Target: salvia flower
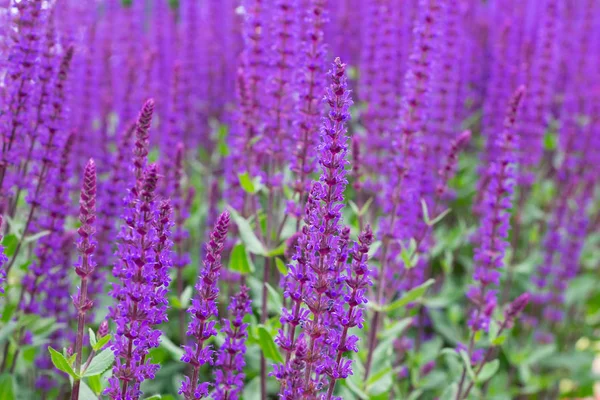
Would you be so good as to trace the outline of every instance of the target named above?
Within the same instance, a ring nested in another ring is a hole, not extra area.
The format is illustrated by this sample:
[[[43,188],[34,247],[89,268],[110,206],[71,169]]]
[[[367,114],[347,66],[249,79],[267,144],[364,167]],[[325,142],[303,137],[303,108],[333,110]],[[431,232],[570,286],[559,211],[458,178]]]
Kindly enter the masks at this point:
[[[340,254],[341,247],[345,247],[347,233],[342,235],[341,218],[341,211],[343,207],[343,193],[347,183],[345,167],[347,163],[346,157],[348,150],[346,124],[350,117],[349,108],[351,104],[350,93],[346,86],[346,65],[337,57],[329,74],[331,82],[325,97],[330,109],[321,126],[321,142],[318,148],[322,173],[318,182],[314,182],[310,192],[305,210],[305,225],[296,243],[295,265],[291,265],[284,295],[292,300],[291,309],[283,309],[281,320],[284,327],[278,334],[276,341],[280,347],[286,351],[286,364],[276,366],[274,375],[281,381],[280,395],[285,398],[293,395],[299,384],[297,373],[294,369],[298,363],[292,358],[301,341],[303,351],[308,351],[303,356],[302,364],[305,368],[302,392],[308,395],[315,395],[320,390],[322,377],[319,371],[325,361],[323,358],[329,345],[327,342],[328,332],[334,320],[333,316],[341,301],[341,287],[343,283],[340,268],[340,259],[345,260]],[[302,328],[302,333],[296,340],[296,328],[299,324]]]
[[[191,377],[186,375],[179,390],[186,400],[198,399],[208,395],[209,383],[200,383],[198,378],[200,367],[205,364],[213,364],[213,349],[205,342],[217,334],[215,327],[216,322],[215,318],[218,316],[217,301],[219,293],[218,282],[221,271],[221,256],[229,227],[230,217],[228,212],[224,212],[219,216],[207,246],[203,267],[199,275],[198,281],[195,287],[197,294],[192,300],[192,304],[188,310],[191,320],[188,328],[187,335],[192,337],[194,341],[193,346],[183,345],[184,353],[181,360],[192,365],[193,370]]]
[[[245,374],[242,372],[245,365],[244,354],[245,356],[248,324],[243,322],[244,317],[251,312],[251,302],[248,287],[242,286],[239,293],[231,298],[231,302],[228,308],[231,314],[231,320],[223,320],[223,327],[220,331],[225,334],[225,342],[219,352],[215,363],[217,367],[215,374],[215,391],[212,396],[216,400],[235,400],[239,398],[239,393],[243,387]]]
[[[8,259],[6,255],[4,253],[4,249],[2,245],[0,245],[0,293],[4,293],[4,287],[6,280],[6,272],[4,268],[4,265]],[[0,216],[0,227],[2,226],[3,218],[4,217]],[[2,236],[0,233],[0,243],[2,239]]]
[[[349,329],[357,326],[361,328],[364,321],[363,308],[368,301],[366,294],[367,289],[372,285],[368,263],[368,254],[370,246],[374,239],[372,229],[368,225],[360,235],[351,252],[352,262],[346,269],[345,283],[347,287],[343,296],[344,305],[336,310],[335,319],[339,326],[343,327],[341,331],[330,330],[330,345],[334,350],[335,358],[329,359],[321,368],[330,379],[326,400],[332,399],[337,379],[343,379],[352,374],[351,360],[342,356],[349,351],[358,352],[358,336],[349,333]]]
[[[143,176],[143,172],[146,166],[149,149],[149,132],[155,105],[154,100],[149,98],[144,104],[138,116],[135,129],[134,155],[133,160],[134,168],[137,184],[141,185]]]
[[[131,189],[124,217],[125,224],[121,228],[117,253],[118,258],[112,272],[120,283],[114,285],[111,293],[117,302],[115,306],[109,308],[109,315],[116,325],[116,333],[111,342],[111,347],[117,357],[106,393],[112,399],[125,400],[131,398],[138,398],[141,394],[140,385],[144,380],[153,378],[160,367],[147,358],[151,348],[158,347],[161,333],[156,327],[167,320],[167,306],[166,289],[169,283],[169,268],[172,264],[171,243],[169,235],[172,223],[171,207],[168,201],[157,204],[156,193],[158,174],[157,165],[151,164],[146,167],[139,193],[136,187]]]
[[[79,254],[79,259],[75,266],[75,271],[81,279],[81,285],[77,294],[72,298],[77,312],[77,332],[74,351],[76,355],[74,367],[76,371],[80,371],[82,360],[82,354],[85,326],[86,315],[94,303],[88,298],[87,293],[89,279],[93,273],[96,265],[93,256],[96,246],[95,237],[96,229],[95,225],[96,217],[96,167],[93,160],[89,160],[85,168],[83,180],[83,184],[80,197],[80,203],[79,218],[81,225],[78,230],[79,239],[77,243],[77,247]],[[79,394],[81,380],[75,380],[71,399],[78,400]]]
[[[292,133],[294,142],[292,145],[294,150],[291,155],[290,167],[295,176],[294,189],[298,197],[296,202],[288,205],[288,210],[293,212],[299,220],[302,215],[302,209],[306,195],[310,188],[309,180],[316,167],[316,161],[310,152],[316,145],[318,140],[317,127],[321,113],[319,105],[321,87],[325,78],[325,63],[324,26],[327,20],[323,0],[310,0],[309,4],[304,13],[304,20],[307,29],[301,36],[300,55],[298,59],[300,66],[295,78],[299,98],[295,105],[294,113],[296,118],[293,124]]]
[[[488,183],[484,197],[485,212],[482,219],[478,237],[479,242],[474,255],[475,264],[474,279],[479,284],[470,286],[467,296],[475,307],[468,325],[475,331],[482,330],[488,331],[491,316],[496,306],[496,292],[490,288],[499,284],[500,271],[504,264],[504,258],[508,244],[507,240],[510,226],[510,211],[516,176],[517,139],[514,127],[518,112],[526,89],[522,86],[517,89],[509,103],[502,134],[499,138],[498,152],[493,160],[489,164],[487,173]]]

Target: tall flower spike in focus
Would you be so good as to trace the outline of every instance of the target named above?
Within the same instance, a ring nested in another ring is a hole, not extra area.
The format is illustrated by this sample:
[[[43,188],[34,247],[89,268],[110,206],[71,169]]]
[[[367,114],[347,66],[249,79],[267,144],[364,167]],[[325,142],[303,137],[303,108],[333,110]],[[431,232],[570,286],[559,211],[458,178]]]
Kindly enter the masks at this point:
[[[278,345],[287,352],[285,364],[275,366],[274,374],[281,383],[280,396],[291,399],[299,389],[307,395],[317,395],[323,377],[320,371],[327,362],[327,355],[331,354],[328,339],[330,329],[335,329],[333,316],[341,306],[341,293],[342,279],[339,264],[341,247],[345,247],[341,224],[344,190],[347,184],[346,173],[348,142],[346,123],[350,118],[349,108],[352,103],[350,92],[347,88],[346,65],[337,57],[329,74],[332,83],[327,89],[325,99],[331,109],[321,125],[321,142],[318,148],[322,173],[318,182],[313,182],[305,210],[305,224],[298,239],[295,256],[296,266],[291,264],[284,295],[292,300],[290,309],[284,309],[281,320],[283,326],[276,339]],[[302,349],[302,364],[305,368],[300,377],[294,369],[300,364],[294,359],[299,345]],[[299,325],[303,333],[296,337],[296,330]],[[305,339],[309,343],[304,346]]]
[[[218,283],[222,265],[221,256],[224,246],[230,221],[230,216],[228,212],[223,212],[219,217],[207,245],[205,258],[195,288],[198,294],[192,300],[192,304],[188,310],[191,318],[188,328],[187,335],[192,337],[194,341],[193,346],[183,345],[184,353],[181,360],[192,365],[192,376],[185,376],[178,393],[183,395],[186,400],[198,399],[208,395],[209,383],[205,382],[199,383],[199,375],[200,367],[205,364],[213,365],[213,350],[205,341],[218,334],[215,326],[218,315],[217,303],[219,292]]]
[[[245,364],[244,358],[246,350],[246,344],[248,324],[243,322],[244,317],[252,312],[249,290],[246,286],[242,286],[239,293],[231,298],[231,302],[228,308],[231,314],[231,320],[223,320],[223,327],[220,331],[225,334],[225,342],[219,352],[215,363],[218,368],[215,372],[215,390],[212,397],[216,400],[236,400],[243,387],[245,375],[243,371]]]
[[[167,304],[166,289],[170,280],[168,272],[172,264],[171,243],[169,235],[172,223],[171,207],[168,201],[157,204],[156,193],[158,177],[158,170],[156,164],[151,164],[146,167],[138,196],[128,200],[123,217],[124,223],[118,236],[119,241],[116,260],[113,273],[118,282],[114,284],[111,293],[117,305],[109,307],[109,317],[116,323],[116,332],[111,342],[111,346],[116,358],[109,384],[104,393],[113,399],[139,398],[141,394],[140,385],[144,380],[153,379],[160,366],[152,363],[148,356],[151,349],[159,346],[161,331],[155,328],[167,320]]]
[[[330,339],[335,357],[328,359],[323,368],[324,372],[330,379],[327,391],[326,400],[332,399],[337,379],[344,379],[353,374],[352,361],[342,355],[349,351],[358,352],[358,337],[348,330],[355,327],[362,328],[364,320],[364,305],[368,302],[366,291],[372,284],[370,277],[371,272],[368,265],[368,253],[374,238],[371,228],[368,224],[360,235],[351,252],[352,261],[351,265],[345,267],[345,282],[346,288],[343,295],[344,304],[339,308],[335,319],[339,326],[343,327],[341,331],[335,329],[330,331]]]
[[[486,208],[482,218],[478,236],[479,242],[474,254],[475,268],[473,279],[479,283],[471,286],[466,295],[475,306],[468,324],[474,332],[481,330],[487,331],[491,317],[497,303],[496,292],[490,288],[499,284],[500,271],[504,264],[504,255],[509,244],[507,240],[510,227],[510,211],[516,176],[518,142],[514,127],[525,92],[524,86],[520,86],[513,95],[509,103],[504,123],[504,129],[498,140],[496,157],[490,162],[487,172],[488,183],[483,203]]]
[[[83,341],[85,332],[85,323],[86,313],[92,308],[93,302],[87,298],[88,280],[94,271],[95,263],[93,256],[96,247],[95,236],[96,229],[95,225],[96,217],[96,167],[94,162],[91,158],[86,165],[83,180],[83,184],[80,196],[80,205],[79,218],[81,225],[78,229],[79,238],[77,245],[79,256],[79,260],[75,266],[75,270],[77,274],[81,279],[81,285],[76,296],[74,296],[73,300],[77,313],[77,332],[74,350],[76,355],[74,367],[75,371],[79,372],[81,368],[82,358]],[[74,380],[71,400],[78,400],[81,380]]]

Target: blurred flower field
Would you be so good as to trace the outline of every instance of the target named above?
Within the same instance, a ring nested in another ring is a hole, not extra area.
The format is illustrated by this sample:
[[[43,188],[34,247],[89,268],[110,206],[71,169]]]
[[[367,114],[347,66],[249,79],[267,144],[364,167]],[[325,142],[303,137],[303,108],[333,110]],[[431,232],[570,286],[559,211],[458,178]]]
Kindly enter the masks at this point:
[[[0,0],[0,400],[276,399],[345,400],[581,399],[600,395],[600,0]]]

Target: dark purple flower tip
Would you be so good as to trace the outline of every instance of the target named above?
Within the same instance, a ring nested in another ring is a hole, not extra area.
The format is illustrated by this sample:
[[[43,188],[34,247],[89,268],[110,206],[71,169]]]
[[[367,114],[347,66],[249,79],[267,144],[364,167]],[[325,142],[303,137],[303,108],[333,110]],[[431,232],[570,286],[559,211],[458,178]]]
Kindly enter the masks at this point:
[[[142,197],[152,195],[155,191],[157,186],[158,176],[158,168],[157,164],[150,164],[147,168],[144,175],[144,179],[142,189]]]
[[[511,322],[522,312],[529,302],[532,296],[527,292],[522,294],[518,297],[511,303],[509,305],[505,312],[505,318],[507,322]]]
[[[100,323],[97,334],[98,338],[101,338],[107,335],[109,331],[109,325],[107,320],[104,320]]]
[[[61,82],[62,81],[66,80],[70,65],[73,58],[74,52],[74,48],[71,44],[67,49],[61,61],[58,74],[58,78]]]
[[[459,148],[463,148],[465,146],[470,142],[472,135],[471,131],[469,130],[465,130],[460,134],[456,140],[456,143]]]
[[[144,104],[139,114],[137,122],[136,131],[136,136],[138,140],[142,139],[145,140],[149,137],[148,133],[150,128],[155,107],[155,103],[154,99],[150,98]]]
[[[510,99],[508,108],[504,123],[504,127],[508,132],[508,130],[512,131],[516,121],[517,115],[526,92],[526,88],[524,85],[520,85],[515,91]]]
[[[96,191],[96,166],[94,160],[90,158],[85,168],[81,193],[80,198],[80,219],[83,224],[87,223],[90,218],[95,215]]]

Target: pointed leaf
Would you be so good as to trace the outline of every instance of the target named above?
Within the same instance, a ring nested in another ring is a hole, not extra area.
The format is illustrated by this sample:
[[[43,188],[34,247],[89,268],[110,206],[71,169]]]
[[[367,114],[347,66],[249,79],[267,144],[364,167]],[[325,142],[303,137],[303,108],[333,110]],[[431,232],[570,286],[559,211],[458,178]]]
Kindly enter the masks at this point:
[[[265,357],[265,358],[269,359],[278,363],[282,363],[284,360],[282,356],[274,342],[273,338],[266,328],[263,326],[258,326],[258,333],[259,345]]]
[[[249,222],[235,211],[232,207],[228,207],[231,217],[238,227],[239,233],[243,243],[244,243],[247,251],[254,254],[265,256],[267,252],[261,241],[257,237],[254,232]]]
[[[96,355],[92,360],[88,368],[83,372],[83,376],[85,377],[97,375],[100,375],[108,369],[113,364],[115,357],[113,351],[110,349],[105,349]]]
[[[88,328],[90,343],[92,347],[93,348],[96,344],[97,343],[96,336],[94,332],[91,328]]]
[[[276,267],[283,276],[287,276],[288,272],[287,266],[285,264],[280,258],[275,258]]]
[[[243,243],[237,243],[234,247],[231,253],[229,265],[230,270],[238,272],[242,274],[247,274],[252,273],[256,270],[249,256]]]
[[[499,368],[499,364],[500,364],[498,359],[496,359],[491,362],[487,363],[486,363],[480,372],[477,377],[477,381],[481,383],[485,382],[495,375]]]
[[[101,349],[111,340],[112,336],[111,334],[108,334],[104,336],[97,340],[97,343],[93,346],[93,350],[95,351],[99,351]]]
[[[244,191],[250,194],[254,194],[256,191],[256,189],[253,182],[248,173],[249,172],[245,172],[241,174],[238,174],[238,178],[240,183],[240,185]]]
[[[66,358],[60,353],[51,347],[48,347],[50,354],[52,362],[57,369],[66,373],[74,379],[79,379],[79,376],[75,372]]]
[[[13,375],[8,373],[0,374],[0,400],[16,400],[15,389],[15,384]]]
[[[410,303],[414,302],[420,298],[425,294],[427,290],[435,281],[434,279],[430,279],[422,284],[412,289],[407,292],[399,299],[389,304],[383,308],[384,312],[390,312],[403,307]]]

